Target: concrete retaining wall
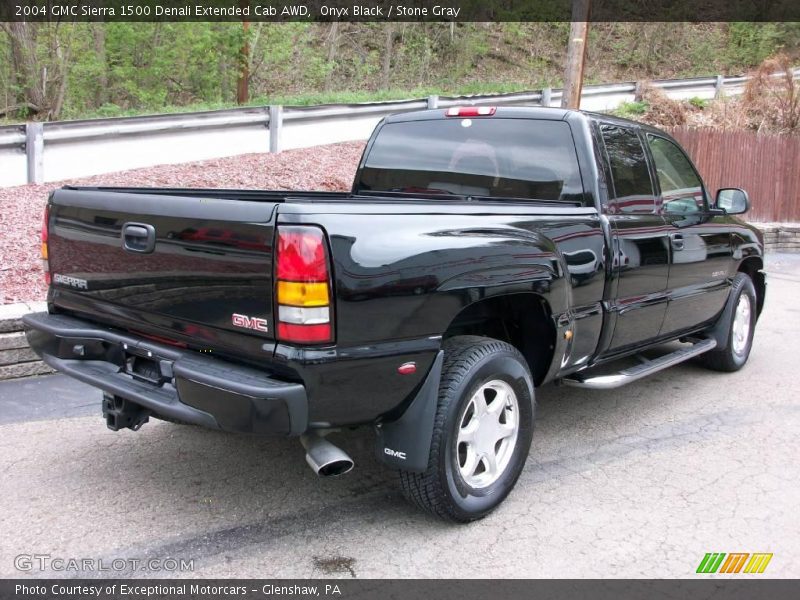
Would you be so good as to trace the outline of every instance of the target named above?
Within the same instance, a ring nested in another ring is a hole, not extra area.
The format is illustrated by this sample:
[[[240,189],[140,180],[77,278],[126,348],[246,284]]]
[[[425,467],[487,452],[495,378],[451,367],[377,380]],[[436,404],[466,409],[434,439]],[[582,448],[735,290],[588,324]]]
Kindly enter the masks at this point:
[[[50,373],[52,369],[40,361],[29,347],[22,329],[22,323],[21,319],[24,314],[46,310],[46,304],[42,302],[38,303],[32,302],[0,306],[0,380]]]
[[[769,252],[783,252],[800,253],[800,223],[756,223],[755,225],[764,232],[765,249]]]

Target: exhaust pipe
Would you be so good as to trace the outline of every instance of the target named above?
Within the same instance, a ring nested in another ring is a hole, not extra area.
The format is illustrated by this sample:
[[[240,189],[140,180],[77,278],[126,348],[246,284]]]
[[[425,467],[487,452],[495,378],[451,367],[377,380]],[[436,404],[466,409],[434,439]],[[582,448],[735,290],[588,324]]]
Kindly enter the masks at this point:
[[[299,439],[306,450],[306,461],[315,473],[321,477],[337,476],[342,475],[353,469],[354,462],[346,453],[323,437],[328,432],[320,431],[302,435]]]

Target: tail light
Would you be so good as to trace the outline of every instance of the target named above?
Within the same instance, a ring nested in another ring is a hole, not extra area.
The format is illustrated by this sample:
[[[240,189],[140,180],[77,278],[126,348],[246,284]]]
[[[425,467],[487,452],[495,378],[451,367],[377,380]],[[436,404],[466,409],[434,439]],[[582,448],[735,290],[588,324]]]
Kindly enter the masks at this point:
[[[333,342],[333,331],[331,317],[331,282],[327,247],[322,229],[310,226],[282,226],[278,228],[276,252],[277,337],[281,341],[306,344]]]
[[[50,286],[51,280],[51,274],[50,276],[48,257],[49,259],[48,244],[48,237],[49,205],[46,205],[44,212],[41,233],[41,253],[42,265],[44,273],[45,283]]]

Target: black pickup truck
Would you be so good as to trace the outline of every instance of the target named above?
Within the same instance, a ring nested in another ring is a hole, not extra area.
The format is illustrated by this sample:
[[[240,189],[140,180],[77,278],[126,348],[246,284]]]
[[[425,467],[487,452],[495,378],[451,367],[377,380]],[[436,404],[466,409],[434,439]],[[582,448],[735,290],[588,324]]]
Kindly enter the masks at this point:
[[[532,439],[535,387],[551,382],[596,389],[614,388],[693,357],[718,371],[735,371],[746,363],[765,296],[762,238],[757,230],[733,216],[749,209],[747,193],[730,187],[710,196],[690,159],[676,142],[661,130],[604,115],[554,109],[465,106],[397,115],[380,122],[366,147],[350,193],[194,189],[64,188],[51,194],[44,219],[42,250],[49,287],[48,311],[24,318],[30,345],[51,367],[103,390],[103,416],[111,429],[138,429],[150,416],[235,432],[300,436],[309,464],[322,476],[349,471],[354,462],[325,437],[329,432],[367,424],[375,429],[377,457],[399,472],[403,493],[417,505],[449,520],[469,521],[486,515],[508,496],[524,466]],[[644,351],[648,358],[631,366],[631,357]]]

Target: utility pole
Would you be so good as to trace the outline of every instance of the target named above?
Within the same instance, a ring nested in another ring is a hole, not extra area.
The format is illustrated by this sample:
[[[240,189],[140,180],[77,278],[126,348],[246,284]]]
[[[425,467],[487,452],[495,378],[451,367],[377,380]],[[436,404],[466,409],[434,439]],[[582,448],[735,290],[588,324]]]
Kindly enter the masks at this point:
[[[572,0],[572,12],[567,61],[561,107],[575,109],[579,109],[582,89],[584,68],[589,29],[589,19],[591,7],[591,0]]]
[[[239,74],[237,84],[237,104],[246,104],[249,100],[249,71],[250,59],[249,36],[249,28],[250,24],[247,20],[242,22],[243,32],[243,42],[240,54]]]

